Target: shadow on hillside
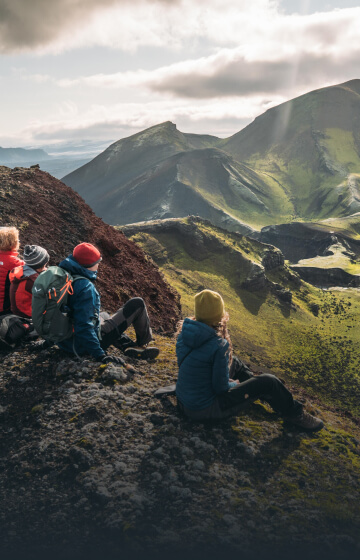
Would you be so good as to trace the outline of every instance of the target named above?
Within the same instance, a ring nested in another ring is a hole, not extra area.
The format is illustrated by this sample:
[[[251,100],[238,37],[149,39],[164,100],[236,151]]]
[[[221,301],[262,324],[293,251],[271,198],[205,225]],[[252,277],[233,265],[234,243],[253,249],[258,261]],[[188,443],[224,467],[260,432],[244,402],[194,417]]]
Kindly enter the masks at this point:
[[[267,294],[267,290],[259,290],[255,292],[251,292],[243,289],[235,288],[236,294],[241,300],[245,308],[253,315],[258,315],[260,309],[262,305],[266,302]]]
[[[290,316],[291,307],[288,304],[280,302],[279,308],[281,312],[284,317],[285,318],[289,318]]]

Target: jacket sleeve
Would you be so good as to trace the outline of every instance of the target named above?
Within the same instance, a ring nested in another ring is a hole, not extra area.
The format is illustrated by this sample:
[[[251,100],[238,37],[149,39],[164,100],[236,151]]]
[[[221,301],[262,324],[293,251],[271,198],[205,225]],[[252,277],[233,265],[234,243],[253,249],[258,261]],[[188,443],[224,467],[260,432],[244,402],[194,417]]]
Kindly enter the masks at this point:
[[[228,356],[226,353],[228,349],[228,343],[224,340],[222,340],[217,349],[215,353],[214,358],[212,369],[212,383],[213,389],[216,394],[223,393],[229,390],[233,386],[229,382],[229,363]]]
[[[25,262],[21,259],[17,257],[14,257],[13,262],[11,264],[12,268],[14,268],[18,266],[22,266],[25,265]]]
[[[101,348],[95,325],[98,323],[99,318],[98,318],[94,304],[92,287],[90,282],[85,283],[80,280],[78,280],[76,284],[76,297],[73,298],[72,306],[75,343],[75,349],[77,344],[77,343],[96,359],[100,358],[105,355],[105,351]]]

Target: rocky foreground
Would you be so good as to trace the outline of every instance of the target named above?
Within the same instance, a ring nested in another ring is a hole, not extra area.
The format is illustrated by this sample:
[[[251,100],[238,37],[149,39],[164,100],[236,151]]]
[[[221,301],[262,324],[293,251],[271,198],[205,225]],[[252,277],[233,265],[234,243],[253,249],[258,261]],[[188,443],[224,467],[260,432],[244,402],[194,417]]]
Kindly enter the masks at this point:
[[[159,336],[156,341],[162,351],[156,362],[133,362],[138,371],[131,376],[120,366],[104,366],[89,360],[74,360],[54,347],[36,354],[24,349],[3,356],[0,368],[0,414],[1,424],[0,485],[2,497],[0,547],[3,558],[160,558],[164,557],[219,558],[225,555],[235,558],[303,558],[357,558],[360,552],[359,429],[355,423],[308,401],[307,408],[324,418],[327,427],[319,433],[310,435],[285,425],[276,414],[259,402],[252,404],[240,417],[214,424],[194,424],[180,416],[172,397],[159,400],[152,395],[155,388],[175,381],[174,340]]]

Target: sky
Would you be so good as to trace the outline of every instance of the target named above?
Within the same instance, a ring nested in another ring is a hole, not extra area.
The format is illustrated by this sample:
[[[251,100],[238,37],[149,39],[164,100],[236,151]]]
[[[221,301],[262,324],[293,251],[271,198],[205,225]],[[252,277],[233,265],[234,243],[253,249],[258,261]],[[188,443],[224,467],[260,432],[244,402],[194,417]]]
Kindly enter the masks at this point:
[[[1,112],[0,147],[44,147],[50,154],[80,147],[90,151],[165,121],[172,121],[180,131],[227,137],[237,132],[269,108],[309,91],[360,77],[360,0],[148,0],[0,0],[0,88]]]

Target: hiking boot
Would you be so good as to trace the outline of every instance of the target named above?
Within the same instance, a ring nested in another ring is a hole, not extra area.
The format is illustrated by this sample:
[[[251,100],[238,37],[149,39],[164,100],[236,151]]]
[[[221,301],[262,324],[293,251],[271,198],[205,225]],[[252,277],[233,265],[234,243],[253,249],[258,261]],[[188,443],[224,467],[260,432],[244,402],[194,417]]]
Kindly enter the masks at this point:
[[[40,340],[29,342],[27,345],[28,350],[31,352],[39,352],[43,350],[45,350],[51,347],[55,344],[53,341],[45,340]]]
[[[304,410],[298,415],[284,418],[289,422],[305,430],[313,431],[317,431],[323,428],[324,424],[322,420],[308,413]]]
[[[135,359],[152,360],[156,358],[157,357],[159,353],[159,349],[155,347],[130,347],[124,350],[124,352],[125,356],[129,358]]]

